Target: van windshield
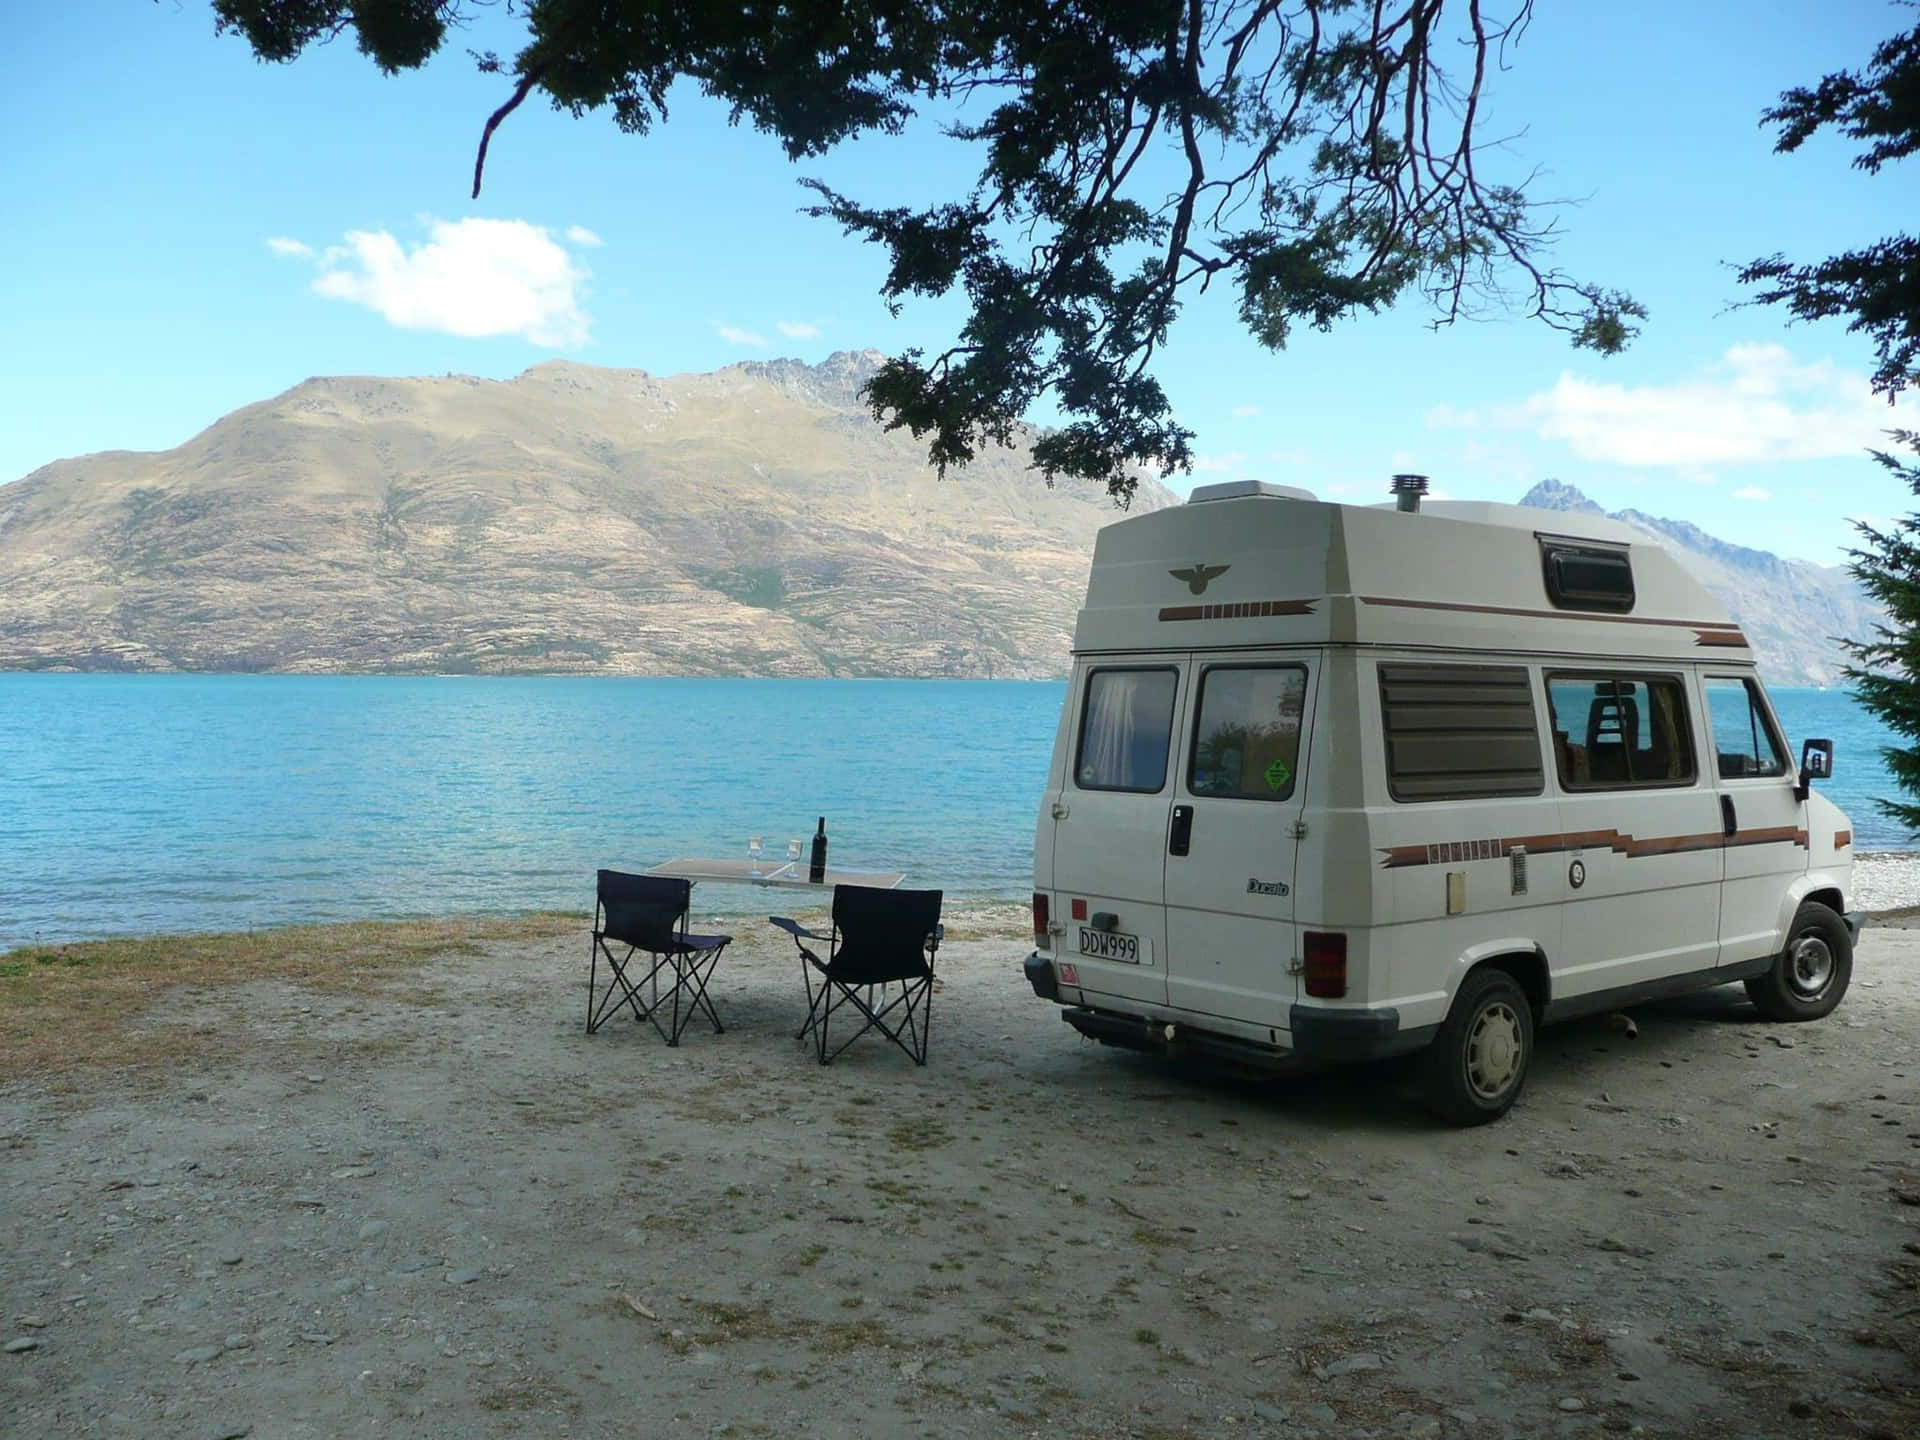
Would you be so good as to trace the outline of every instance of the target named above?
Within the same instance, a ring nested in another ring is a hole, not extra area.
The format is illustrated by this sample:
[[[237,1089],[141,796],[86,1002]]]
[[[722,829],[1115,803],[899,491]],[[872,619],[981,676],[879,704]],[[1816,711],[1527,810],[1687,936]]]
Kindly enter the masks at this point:
[[[1099,669],[1090,674],[1083,709],[1075,776],[1080,788],[1156,792],[1165,786],[1178,675],[1171,669]]]

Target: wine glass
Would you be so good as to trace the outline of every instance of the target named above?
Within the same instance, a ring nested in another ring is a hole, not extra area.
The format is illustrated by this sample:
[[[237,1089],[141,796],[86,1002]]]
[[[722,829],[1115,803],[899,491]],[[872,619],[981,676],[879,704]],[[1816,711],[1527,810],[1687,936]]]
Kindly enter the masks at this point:
[[[761,862],[763,854],[763,837],[755,835],[749,837],[747,845],[751,868],[751,874],[756,877],[761,875]]]
[[[804,852],[803,843],[800,839],[789,839],[786,843],[786,855],[787,861],[790,866],[796,865],[802,860]]]

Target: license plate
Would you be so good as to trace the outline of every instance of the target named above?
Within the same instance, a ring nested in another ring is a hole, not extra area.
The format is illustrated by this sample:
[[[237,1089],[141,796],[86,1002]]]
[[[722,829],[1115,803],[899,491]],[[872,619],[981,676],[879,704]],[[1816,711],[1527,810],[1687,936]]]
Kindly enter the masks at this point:
[[[1083,927],[1078,930],[1079,952],[1082,957],[1139,965],[1152,963],[1150,944],[1133,934],[1114,931],[1099,931]]]

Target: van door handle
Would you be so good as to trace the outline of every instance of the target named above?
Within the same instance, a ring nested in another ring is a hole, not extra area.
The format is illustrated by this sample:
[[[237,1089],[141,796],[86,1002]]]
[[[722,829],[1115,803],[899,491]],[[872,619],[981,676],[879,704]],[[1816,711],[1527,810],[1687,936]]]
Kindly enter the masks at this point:
[[[1193,807],[1189,805],[1175,805],[1172,810],[1172,820],[1169,841],[1169,853],[1176,856],[1185,856],[1189,854],[1193,812]]]
[[[1722,814],[1724,836],[1731,837],[1736,835],[1738,830],[1738,822],[1734,802],[1731,796],[1723,794],[1719,797]]]

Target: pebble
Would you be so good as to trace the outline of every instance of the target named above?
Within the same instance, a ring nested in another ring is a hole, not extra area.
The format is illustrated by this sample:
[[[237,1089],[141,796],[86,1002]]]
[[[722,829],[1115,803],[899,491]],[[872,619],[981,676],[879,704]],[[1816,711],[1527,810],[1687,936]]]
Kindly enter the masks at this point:
[[[224,1425],[211,1433],[211,1440],[243,1440],[252,1434],[253,1426],[247,1422]]]
[[[1564,1397],[1558,1401],[1558,1407],[1562,1412],[1573,1413],[1584,1411],[1585,1407],[1584,1401],[1577,1397]]]
[[[358,1238],[362,1240],[369,1240],[379,1237],[388,1227],[388,1222],[381,1220],[372,1220],[363,1224],[358,1230]]]
[[[338,1180],[369,1178],[375,1176],[378,1171],[372,1166],[350,1166],[334,1170],[331,1174],[331,1179]]]
[[[483,1278],[483,1272],[478,1270],[454,1270],[449,1272],[443,1277],[446,1283],[458,1285],[473,1284]]]
[[[248,1333],[241,1332],[226,1336],[224,1343],[225,1348],[229,1350],[243,1350],[252,1348],[253,1344],[252,1338]]]
[[[42,1316],[30,1314],[18,1317],[18,1323],[22,1326],[29,1329],[42,1329],[46,1327],[47,1321]]]
[[[4,1348],[6,1353],[13,1354],[30,1352],[39,1348],[41,1343],[39,1338],[29,1336],[14,1339],[8,1342]]]
[[[187,1348],[175,1354],[173,1358],[176,1363],[189,1364],[207,1363],[219,1357],[224,1351],[224,1345],[212,1344]]]
[[[445,1263],[443,1257],[430,1256],[410,1258],[397,1263],[394,1268],[396,1273],[407,1274],[416,1273],[425,1269],[440,1267]]]
[[[1338,1423],[1338,1414],[1331,1406],[1324,1404],[1314,1404],[1302,1407],[1297,1413],[1297,1419],[1310,1423],[1330,1426]]]
[[[1252,1410],[1255,1416],[1274,1424],[1288,1424],[1291,1416],[1286,1409],[1255,1400],[1252,1404]]]
[[[220,1252],[216,1257],[220,1264],[230,1266],[240,1265],[245,1258],[242,1252],[231,1249]]]
[[[330,1289],[334,1295],[343,1295],[352,1293],[360,1289],[362,1282],[356,1277],[343,1277],[332,1282]]]
[[[301,1333],[299,1337],[302,1341],[313,1344],[326,1345],[332,1344],[335,1337],[330,1334],[310,1331]]]
[[[1312,1198],[1312,1194],[1311,1190],[1303,1188],[1300,1188],[1289,1191],[1289,1198],[1296,1201],[1303,1201]]]

